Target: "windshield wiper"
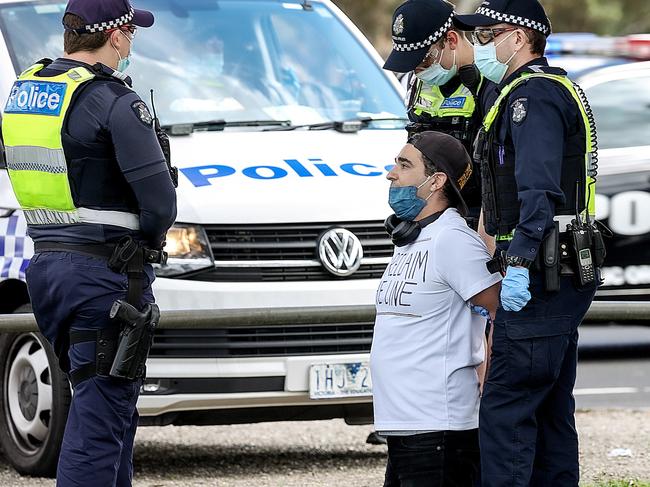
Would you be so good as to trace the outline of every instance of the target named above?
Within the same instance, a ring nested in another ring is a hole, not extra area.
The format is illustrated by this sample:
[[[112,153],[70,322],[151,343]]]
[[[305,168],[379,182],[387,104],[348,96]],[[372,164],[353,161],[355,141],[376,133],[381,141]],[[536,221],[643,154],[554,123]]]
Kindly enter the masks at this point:
[[[268,126],[287,127],[291,126],[291,120],[256,120],[228,121],[221,119],[217,120],[213,120],[189,123],[183,123],[163,125],[162,129],[172,136],[189,135],[196,131],[222,131],[227,127],[255,127]]]
[[[281,126],[277,128],[264,129],[264,131],[288,131],[300,129],[311,130],[335,130],[342,133],[355,133],[368,127],[371,123],[378,122],[387,121],[408,122],[409,120],[404,117],[380,117],[376,118],[370,117],[362,117],[343,121],[332,121],[310,124]]]

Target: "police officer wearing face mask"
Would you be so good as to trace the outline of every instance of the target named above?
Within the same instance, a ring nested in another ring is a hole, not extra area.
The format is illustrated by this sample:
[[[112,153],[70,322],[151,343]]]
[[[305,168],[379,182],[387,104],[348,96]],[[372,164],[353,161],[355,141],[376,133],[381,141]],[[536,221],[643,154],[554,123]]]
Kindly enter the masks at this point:
[[[460,140],[470,153],[482,117],[477,99],[486,86],[473,63],[473,48],[463,32],[454,27],[455,13],[451,4],[443,0],[408,0],[397,8],[393,16],[392,33],[393,49],[383,68],[400,73],[409,72],[408,90],[406,100],[409,119],[413,122],[407,127],[409,134],[430,130],[446,133]],[[463,196],[469,207],[468,224],[476,230],[480,211],[480,169],[475,167],[471,178],[463,192]]]
[[[486,96],[486,115],[474,155],[482,165],[483,212],[487,233],[496,237],[505,274],[501,292],[501,305],[494,320],[492,358],[482,399],[480,417],[482,477],[484,486],[578,486],[578,437],[575,429],[573,389],[576,376],[578,327],[593,299],[604,254],[601,235],[593,220],[595,196],[596,156],[596,135],[589,105],[581,90],[568,79],[563,69],[550,67],[543,55],[551,25],[539,0],[492,0],[483,2],[475,14],[457,17],[460,26],[474,29],[475,61],[484,76],[498,85]]]
[[[131,486],[133,441],[138,422],[136,405],[144,373],[144,365],[158,316],[151,287],[154,276],[151,264],[164,262],[163,240],[176,215],[176,197],[170,169],[147,106],[130,87],[131,79],[125,74],[137,26],[149,27],[154,23],[153,13],[133,9],[127,0],[69,0],[63,19],[65,56],[55,60],[42,59],[22,73],[13,86],[4,111],[2,131],[6,147],[7,166],[12,185],[28,224],[28,233],[35,243],[35,254],[25,272],[33,309],[40,330],[51,344],[74,389],[57,468],[58,487],[116,486]],[[122,354],[128,344],[134,345],[135,354]]]

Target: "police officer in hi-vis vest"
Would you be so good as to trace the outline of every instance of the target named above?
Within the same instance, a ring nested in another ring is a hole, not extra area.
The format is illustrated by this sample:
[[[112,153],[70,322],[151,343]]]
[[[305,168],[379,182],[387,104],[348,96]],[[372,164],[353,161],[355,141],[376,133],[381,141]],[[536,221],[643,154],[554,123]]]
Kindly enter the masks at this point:
[[[43,59],[22,73],[13,86],[4,110],[2,131],[6,148],[7,169],[16,196],[27,221],[29,236],[35,241],[35,254],[25,272],[33,310],[41,332],[49,340],[74,389],[57,469],[57,486],[130,486],[133,472],[132,451],[138,416],[136,405],[145,371],[145,363],[159,314],[151,289],[154,276],[151,263],[164,263],[163,240],[176,215],[174,171],[169,164],[168,143],[145,104],[132,89],[126,71],[137,27],[150,27],[154,21],[152,13],[133,9],[127,0],[70,0],[63,17],[65,56],[54,61]]]
[[[408,88],[406,98],[408,115],[411,122],[407,127],[409,134],[432,130],[449,134],[461,141],[471,155],[474,140],[482,119],[478,98],[487,85],[473,63],[473,48],[466,35],[455,26],[453,5],[444,0],[409,0],[398,6],[393,15],[392,31],[393,49],[383,68],[400,73],[408,73]],[[463,195],[468,207],[467,223],[473,228],[477,228],[481,204],[480,187],[480,168],[474,167],[471,179],[463,190]]]
[[[482,165],[483,213],[487,233],[495,236],[505,278],[502,282],[501,303],[494,322],[491,360],[480,408],[480,438],[483,486],[578,486],[578,441],[574,417],[575,403],[572,393],[576,377],[578,327],[593,300],[604,255],[603,237],[594,221],[595,183],[597,172],[596,133],[592,113],[583,91],[568,79],[563,69],[550,67],[543,56],[551,25],[539,0],[485,0],[474,15],[457,16],[458,24],[468,29],[473,28],[475,62],[484,76],[498,85],[486,95],[485,119],[476,144],[475,157]]]

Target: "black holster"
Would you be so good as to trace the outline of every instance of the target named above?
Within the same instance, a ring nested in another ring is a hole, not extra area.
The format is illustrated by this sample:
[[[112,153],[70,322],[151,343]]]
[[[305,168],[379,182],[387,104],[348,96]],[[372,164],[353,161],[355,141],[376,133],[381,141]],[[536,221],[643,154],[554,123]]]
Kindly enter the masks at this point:
[[[504,277],[506,273],[507,269],[506,255],[506,251],[497,249],[493,258],[486,263],[486,266],[489,272],[493,274],[499,273]]]
[[[135,380],[146,376],[146,363],[153,341],[154,334],[160,318],[160,312],[157,304],[147,304],[141,312],[126,302],[119,300],[114,303],[110,312],[110,318],[121,322],[121,330],[118,341],[117,350],[110,371],[110,377],[128,380]]]
[[[146,359],[153,340],[153,334],[159,320],[159,308],[155,305],[146,305],[142,313],[137,310],[143,297],[144,263],[154,263],[165,264],[168,255],[162,250],[144,247],[129,236],[123,238],[116,244],[93,244],[79,245],[55,242],[35,242],[35,252],[58,251],[75,252],[107,260],[108,267],[113,271],[122,274],[126,273],[128,278],[127,299],[128,304],[122,301],[115,301],[110,313],[111,318],[117,318],[121,321],[120,325],[98,330],[70,330],[67,342],[68,346],[86,342],[96,342],[96,361],[83,366],[68,374],[73,387],[86,379],[96,376],[109,376],[133,380],[144,376]],[[68,360],[59,358],[62,368],[67,371],[69,367]],[[67,345],[65,350],[56,351],[60,357],[67,355]]]
[[[545,281],[545,288],[547,292],[555,292],[560,290],[561,263],[561,259],[559,239],[559,222],[555,222],[550,232],[542,242],[541,251],[541,271],[543,272]]]
[[[488,134],[482,127],[477,134],[474,143],[474,151],[472,155],[473,161],[478,164],[482,164],[489,159],[489,153],[490,143]]]
[[[122,238],[115,246],[108,260],[108,267],[115,272],[123,274],[126,273],[128,278],[127,302],[136,307],[139,307],[142,296],[144,275],[144,263],[151,263],[164,264],[167,260],[167,255],[164,251],[142,247],[139,243],[129,236]]]

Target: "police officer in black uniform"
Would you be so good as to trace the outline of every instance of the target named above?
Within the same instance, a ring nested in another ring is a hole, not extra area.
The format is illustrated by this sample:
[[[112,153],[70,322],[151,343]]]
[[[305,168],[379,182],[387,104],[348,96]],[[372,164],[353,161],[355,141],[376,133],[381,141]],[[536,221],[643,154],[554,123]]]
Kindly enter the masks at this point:
[[[125,73],[137,27],[150,27],[155,19],[150,12],[133,9],[127,0],[70,0],[63,19],[65,56],[54,61],[42,60],[22,74],[15,84],[6,109],[3,132],[7,148],[7,164],[14,189],[28,222],[28,231],[35,244],[35,254],[26,272],[33,310],[41,331],[53,346],[63,370],[67,371],[74,390],[57,470],[57,485],[62,487],[115,486],[131,486],[133,441],[138,421],[136,405],[144,373],[144,364],[157,318],[151,286],[154,276],[151,263],[162,263],[164,238],[176,215],[176,198],[171,169],[155,130],[153,118],[146,105],[131,88],[131,80]],[[132,345],[135,332],[141,343],[135,357],[123,352],[128,339]],[[31,88],[45,94],[28,105],[20,91]]]
[[[383,68],[400,73],[408,73],[408,89],[406,97],[408,115],[411,122],[407,127],[409,134],[432,130],[449,134],[461,141],[470,154],[474,140],[482,119],[482,113],[477,99],[489,83],[484,81],[473,62],[473,49],[465,34],[453,25],[455,14],[452,4],[444,0],[407,0],[396,9],[393,15],[392,31],[393,49]],[[463,190],[463,197],[467,204],[469,213],[466,218],[472,228],[477,229],[481,203],[480,186],[480,168],[475,166],[471,179]]]
[[[589,106],[581,90],[568,79],[564,70],[550,67],[543,56],[551,25],[539,0],[486,0],[473,15],[459,16],[456,21],[467,29],[474,28],[475,61],[484,76],[497,84],[485,98],[485,117],[474,156],[482,163],[484,219],[487,233],[496,237],[505,276],[502,283],[501,304],[494,321],[492,354],[480,409],[480,437],[483,486],[578,486],[578,442],[574,417],[575,404],[572,393],[576,377],[578,327],[592,301],[598,279],[597,270],[604,256],[604,246],[593,220],[596,147],[595,130]]]

